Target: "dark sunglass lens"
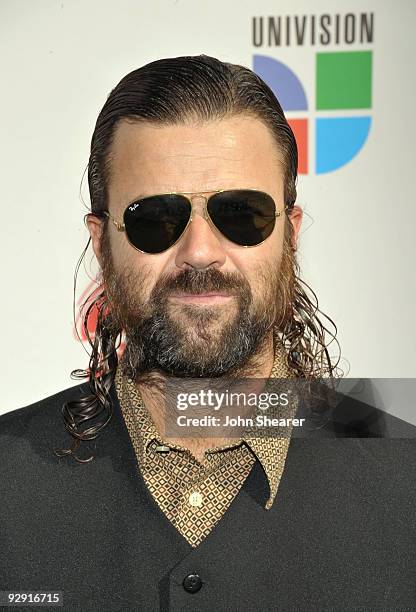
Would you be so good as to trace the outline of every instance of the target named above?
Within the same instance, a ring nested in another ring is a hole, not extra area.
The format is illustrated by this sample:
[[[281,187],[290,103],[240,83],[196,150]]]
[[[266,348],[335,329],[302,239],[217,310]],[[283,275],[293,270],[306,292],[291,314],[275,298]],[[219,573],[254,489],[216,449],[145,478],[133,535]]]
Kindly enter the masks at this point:
[[[162,195],[146,197],[128,206],[124,214],[124,220],[127,236],[131,244],[138,249],[147,253],[159,253],[171,247],[179,238],[185,229],[191,215],[191,204],[184,196],[176,195]]]
[[[233,242],[243,246],[254,246],[264,241],[273,231],[275,224],[275,204],[273,198],[265,193],[253,190],[231,190],[212,195],[208,203],[208,212],[214,224],[223,235]]]

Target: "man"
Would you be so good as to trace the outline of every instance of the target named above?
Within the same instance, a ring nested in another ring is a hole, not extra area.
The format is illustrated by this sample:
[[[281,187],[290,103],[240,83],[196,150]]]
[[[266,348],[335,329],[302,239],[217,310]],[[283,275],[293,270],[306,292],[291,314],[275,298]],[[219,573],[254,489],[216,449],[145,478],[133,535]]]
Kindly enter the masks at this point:
[[[64,610],[412,610],[415,606],[414,505],[413,480],[416,471],[415,428],[391,417],[389,439],[379,439],[385,432],[383,415],[365,405],[340,402],[317,427],[308,403],[302,405],[309,429],[299,439],[290,426],[288,435],[255,436],[246,429],[239,435],[165,435],[165,383],[266,379],[309,380],[336,374],[316,302],[310,299],[298,276],[295,254],[303,212],[296,204],[297,145],[278,102],[266,84],[248,69],[204,56],[171,58],[154,62],[125,76],[109,96],[94,126],[89,167],[91,213],[86,217],[94,251],[102,271],[100,291],[88,305],[85,327],[94,308],[98,315],[86,383],[1,417],[2,514],[0,564],[0,586],[3,591],[61,592]],[[117,350],[123,337],[126,345],[120,361]]]

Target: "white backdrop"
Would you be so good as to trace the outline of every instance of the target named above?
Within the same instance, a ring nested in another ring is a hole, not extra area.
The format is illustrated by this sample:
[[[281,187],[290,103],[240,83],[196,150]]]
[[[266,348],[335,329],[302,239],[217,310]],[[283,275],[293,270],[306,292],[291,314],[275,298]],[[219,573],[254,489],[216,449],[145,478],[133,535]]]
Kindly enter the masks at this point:
[[[79,195],[79,184],[88,160],[90,140],[98,114],[109,92],[126,73],[148,62],[163,57],[203,53],[253,68],[253,54],[260,53],[287,63],[299,75],[308,92],[313,92],[313,58],[316,51],[369,50],[373,51],[372,127],[366,145],[350,163],[333,172],[317,175],[312,172],[299,178],[298,203],[306,210],[300,240],[300,261],[304,278],[316,291],[322,309],[336,321],[343,356],[342,367],[353,377],[416,377],[414,314],[416,302],[415,265],[416,261],[414,183],[416,41],[414,36],[416,5],[412,0],[344,1],[314,0],[313,9],[315,15],[374,12],[374,39],[372,44],[313,45],[254,48],[252,41],[252,18],[256,16],[311,14],[310,1],[264,0],[234,2],[181,0],[117,0],[0,0],[1,134],[2,322],[2,413],[41,399],[71,385],[70,370],[88,365],[85,350],[74,338],[72,316],[72,287],[74,267],[88,236],[82,220],[86,212]],[[88,191],[86,177],[81,194],[88,205]],[[88,280],[81,274],[79,294]],[[314,116],[312,95],[309,119]]]

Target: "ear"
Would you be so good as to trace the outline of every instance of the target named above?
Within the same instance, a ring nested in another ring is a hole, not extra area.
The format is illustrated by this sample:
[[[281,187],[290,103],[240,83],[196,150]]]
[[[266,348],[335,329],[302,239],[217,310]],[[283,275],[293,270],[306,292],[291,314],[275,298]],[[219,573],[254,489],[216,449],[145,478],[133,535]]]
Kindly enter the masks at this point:
[[[90,234],[93,250],[98,261],[102,268],[101,240],[103,228],[103,220],[93,214],[87,214],[85,220]]]
[[[292,225],[293,229],[293,233],[292,246],[296,251],[299,231],[301,226],[303,214],[303,210],[297,205],[295,205],[289,214],[290,221]]]

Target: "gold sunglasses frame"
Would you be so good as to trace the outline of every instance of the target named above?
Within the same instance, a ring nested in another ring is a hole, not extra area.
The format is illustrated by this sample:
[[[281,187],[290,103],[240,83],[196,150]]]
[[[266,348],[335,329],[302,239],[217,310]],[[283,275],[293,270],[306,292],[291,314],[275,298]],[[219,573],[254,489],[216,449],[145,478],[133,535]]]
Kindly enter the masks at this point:
[[[221,237],[238,246],[245,248],[250,248],[257,247],[270,237],[269,236],[259,243],[255,245],[241,245],[232,241],[223,234],[216,226],[212,220],[207,209],[208,203],[211,197],[217,194],[232,191],[245,191],[261,193],[271,198],[272,196],[263,191],[250,189],[221,189],[223,190],[198,192],[174,192],[150,195],[134,200],[126,206],[126,210],[131,205],[151,197],[160,196],[176,195],[185,196],[191,204],[191,212],[190,217],[183,231],[176,241],[166,249],[157,253],[149,253],[140,249],[131,243],[127,235],[127,239],[130,245],[141,253],[149,255],[156,255],[165,252],[177,244],[184,235],[193,218],[193,214],[194,204],[192,200],[197,196],[201,197],[205,200],[204,205],[203,217],[215,232],[219,233]],[[121,222],[116,219],[107,211],[102,211],[102,214],[110,219],[118,232],[125,232],[126,230],[124,222]],[[274,199],[272,198],[275,205],[275,218],[279,217],[290,207],[286,206],[281,210],[277,211]],[[208,198],[203,194],[211,194]]]

